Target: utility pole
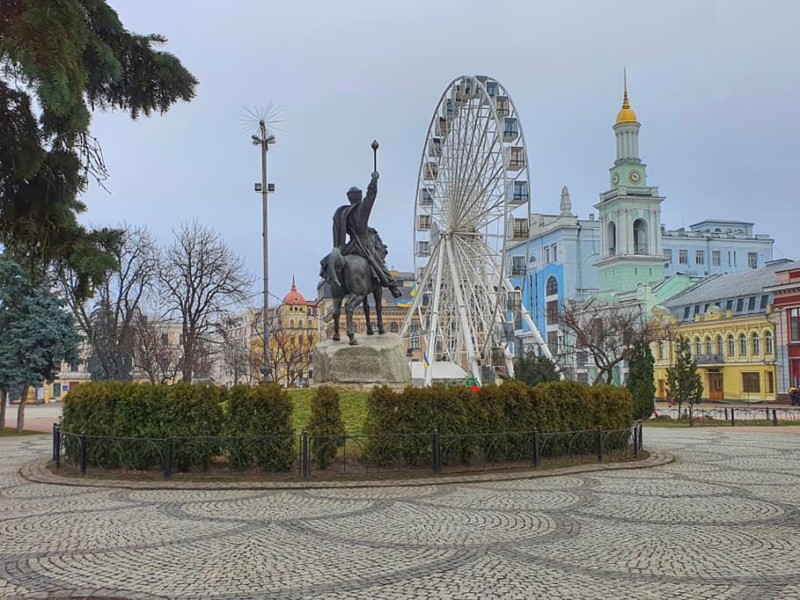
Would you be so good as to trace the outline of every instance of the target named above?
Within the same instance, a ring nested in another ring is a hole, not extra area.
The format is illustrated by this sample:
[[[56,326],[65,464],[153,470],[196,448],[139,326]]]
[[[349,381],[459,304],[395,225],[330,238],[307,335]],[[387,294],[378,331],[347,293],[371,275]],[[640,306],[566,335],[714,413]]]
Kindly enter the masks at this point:
[[[261,183],[255,183],[255,191],[262,194],[262,225],[263,247],[263,306],[262,310],[263,328],[263,364],[262,371],[264,383],[268,382],[271,371],[270,365],[269,336],[269,314],[268,310],[269,298],[269,256],[268,233],[268,193],[274,190],[274,185],[267,183],[267,154],[270,145],[275,143],[275,135],[268,135],[265,121],[262,118],[259,122],[259,135],[251,135],[253,145],[261,147],[262,169]]]

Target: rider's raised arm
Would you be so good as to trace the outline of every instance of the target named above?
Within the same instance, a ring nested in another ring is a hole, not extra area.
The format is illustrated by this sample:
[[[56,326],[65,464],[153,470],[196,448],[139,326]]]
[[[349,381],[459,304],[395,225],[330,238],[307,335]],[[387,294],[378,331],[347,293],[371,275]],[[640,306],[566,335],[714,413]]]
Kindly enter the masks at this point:
[[[378,174],[377,172],[373,172],[370,182],[367,187],[367,192],[365,197],[363,200],[359,211],[364,219],[368,220],[377,195],[377,186]]]

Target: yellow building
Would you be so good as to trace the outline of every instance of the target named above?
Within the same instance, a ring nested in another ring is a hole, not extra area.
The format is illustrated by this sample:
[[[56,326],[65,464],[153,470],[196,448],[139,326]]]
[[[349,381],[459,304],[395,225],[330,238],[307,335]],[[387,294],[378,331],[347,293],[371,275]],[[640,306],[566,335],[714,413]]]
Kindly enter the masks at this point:
[[[311,359],[312,351],[319,339],[318,305],[316,301],[307,301],[297,288],[293,277],[291,288],[279,306],[269,309],[269,332],[270,366],[273,374],[271,379],[288,387],[305,385],[311,376]],[[256,354],[260,357],[260,350],[264,345],[258,336],[253,343]]]
[[[776,401],[776,359],[775,328],[772,317],[772,295],[764,290],[774,279],[774,272],[781,264],[773,264],[759,270],[708,277],[654,309],[654,313],[664,326],[663,339],[652,346],[655,363],[656,394],[658,398],[668,398],[667,382],[667,369],[675,363],[677,337],[681,336],[690,339],[692,354],[697,361],[703,384],[703,400],[752,401]]]

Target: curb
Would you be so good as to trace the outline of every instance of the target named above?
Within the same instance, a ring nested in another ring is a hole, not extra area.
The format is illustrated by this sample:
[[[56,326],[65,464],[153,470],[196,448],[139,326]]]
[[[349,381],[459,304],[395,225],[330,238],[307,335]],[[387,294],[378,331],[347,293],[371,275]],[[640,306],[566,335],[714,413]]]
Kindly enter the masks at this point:
[[[410,480],[349,481],[345,482],[327,481],[293,482],[210,482],[146,481],[97,480],[62,477],[51,472],[48,468],[50,461],[46,459],[40,459],[23,465],[18,472],[24,480],[34,483],[79,487],[118,489],[151,490],[291,490],[314,489],[344,489],[431,486],[519,480],[608,471],[650,468],[668,464],[674,461],[674,455],[659,451],[651,451],[650,456],[640,461],[630,462],[588,464],[542,471],[534,470],[427,477]]]

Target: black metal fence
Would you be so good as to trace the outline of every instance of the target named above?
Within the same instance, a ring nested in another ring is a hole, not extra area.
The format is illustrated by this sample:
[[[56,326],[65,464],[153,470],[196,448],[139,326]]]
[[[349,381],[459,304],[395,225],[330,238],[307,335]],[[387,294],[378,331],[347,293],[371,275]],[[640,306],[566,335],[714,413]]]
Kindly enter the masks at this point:
[[[546,468],[590,462],[616,461],[636,458],[643,447],[642,424],[638,421],[633,427],[617,430],[598,429],[566,432],[515,432],[444,435],[439,432],[375,435],[314,436],[310,434],[239,437],[144,438],[92,436],[63,431],[57,423],[53,429],[53,462],[55,467],[78,471],[82,474],[110,473],[132,475],[160,472],[167,479],[178,473],[215,476],[232,475],[274,479],[351,479],[422,476],[529,468]]]
[[[695,407],[690,410],[688,406],[684,405],[679,412],[677,406],[664,408],[658,408],[656,417],[667,418],[674,420],[688,420],[690,424],[719,425],[735,426],[739,424],[744,425],[759,425],[800,424],[800,408],[762,407],[757,406],[739,407]]]

